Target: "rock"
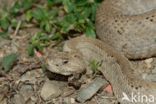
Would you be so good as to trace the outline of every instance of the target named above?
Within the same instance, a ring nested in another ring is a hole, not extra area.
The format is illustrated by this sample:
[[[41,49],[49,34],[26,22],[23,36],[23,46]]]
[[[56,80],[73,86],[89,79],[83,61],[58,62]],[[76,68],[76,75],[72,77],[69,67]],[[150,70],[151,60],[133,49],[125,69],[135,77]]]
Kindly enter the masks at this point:
[[[145,62],[147,66],[147,68],[151,68],[153,66],[151,65],[153,61],[153,58],[148,58],[150,59],[146,59]]]
[[[32,85],[29,85],[23,84],[19,90],[18,93],[14,95],[11,99],[13,103],[14,104],[24,104],[29,101],[29,104],[32,104],[33,100],[32,102],[32,97],[35,96],[35,93]]]
[[[156,66],[152,71],[153,74],[156,74]]]
[[[148,81],[156,82],[156,74],[150,73],[152,74],[144,74],[144,79]]]
[[[46,81],[43,86],[41,90],[41,94],[40,94],[43,99],[45,100],[49,100],[53,98],[55,98],[59,96],[63,93],[61,89],[61,87],[63,83],[59,83],[55,81]]]
[[[38,69],[30,71],[27,72],[23,75],[21,77],[17,82],[17,83],[23,81],[21,82],[29,81],[30,83],[34,83],[35,84],[38,80],[38,79],[42,77],[43,73],[42,69]]]
[[[105,79],[99,78],[97,78],[85,88],[80,89],[80,91],[78,93],[77,98],[76,96],[77,101],[78,101],[82,103],[83,103],[87,100],[89,99],[94,95],[95,95],[98,90],[102,87],[106,87],[108,84],[108,83]]]
[[[63,102],[61,103],[66,104],[76,104],[76,102],[74,98],[70,97],[69,97],[62,98]]]
[[[15,94],[17,95],[13,95],[15,96],[11,99],[13,104],[25,104],[25,100],[22,95],[18,94]]]
[[[63,93],[62,96],[62,97],[66,97],[73,94],[75,91],[76,90],[72,87],[69,87],[65,88]]]
[[[21,86],[20,91],[19,91],[21,95],[22,95],[26,102],[27,101],[29,100],[27,99],[31,99],[31,96],[32,98],[35,94],[35,93],[33,89],[33,86],[31,85],[27,85],[25,84]]]

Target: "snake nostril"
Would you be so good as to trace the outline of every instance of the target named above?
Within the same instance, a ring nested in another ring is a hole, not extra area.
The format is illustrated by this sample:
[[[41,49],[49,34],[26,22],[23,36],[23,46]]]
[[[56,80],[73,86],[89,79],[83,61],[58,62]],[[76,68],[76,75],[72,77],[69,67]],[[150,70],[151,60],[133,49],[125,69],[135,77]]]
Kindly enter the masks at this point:
[[[63,63],[63,64],[67,64],[69,61],[68,60],[64,60]]]

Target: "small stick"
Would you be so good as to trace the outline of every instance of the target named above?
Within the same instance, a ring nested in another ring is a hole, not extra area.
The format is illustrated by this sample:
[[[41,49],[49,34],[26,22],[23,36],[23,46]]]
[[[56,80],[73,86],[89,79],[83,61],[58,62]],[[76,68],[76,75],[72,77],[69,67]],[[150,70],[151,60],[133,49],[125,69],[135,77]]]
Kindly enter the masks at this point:
[[[17,34],[22,23],[22,21],[19,21],[17,25],[16,29],[14,33],[14,35],[18,35]]]

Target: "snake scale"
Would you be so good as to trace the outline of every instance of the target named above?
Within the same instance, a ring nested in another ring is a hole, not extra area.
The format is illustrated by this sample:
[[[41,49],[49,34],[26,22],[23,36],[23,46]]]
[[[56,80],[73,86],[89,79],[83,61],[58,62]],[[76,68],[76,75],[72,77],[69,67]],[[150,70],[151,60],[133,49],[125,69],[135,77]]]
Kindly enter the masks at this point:
[[[149,57],[154,56],[156,55],[156,8],[156,0],[104,0],[104,1],[100,7],[97,11],[96,20],[96,28],[97,34],[101,40],[105,41],[107,43],[116,49],[125,54],[125,56],[131,59],[145,58]]]
[[[134,70],[129,60],[127,59],[142,59],[151,57],[156,56],[156,9],[156,0],[105,0],[101,5],[97,11],[96,20],[96,30],[98,37],[100,40],[83,37],[78,37],[70,40],[66,42],[64,47],[64,51],[74,51],[81,54],[77,57],[83,57],[78,61],[84,61],[84,63],[88,64],[90,60],[98,60],[102,63],[99,69],[105,77],[111,84],[113,88],[114,94],[118,100],[122,104],[156,104],[156,83],[143,80],[138,78],[133,74]],[[63,64],[55,66],[63,69],[68,68],[64,66],[70,67],[71,64],[74,69],[74,63],[77,68],[76,62],[68,59],[68,63]],[[135,99],[131,99],[125,100],[122,99],[125,94],[129,98],[134,97],[132,96],[136,94]],[[53,63],[48,62],[52,65]]]

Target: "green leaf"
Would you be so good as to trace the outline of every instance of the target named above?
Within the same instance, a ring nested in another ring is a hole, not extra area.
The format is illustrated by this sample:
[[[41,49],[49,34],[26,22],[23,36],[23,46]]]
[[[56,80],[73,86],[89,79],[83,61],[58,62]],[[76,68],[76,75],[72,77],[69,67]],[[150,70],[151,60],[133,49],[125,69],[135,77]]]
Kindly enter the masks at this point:
[[[72,12],[75,8],[75,5],[70,1],[72,0],[64,0],[62,1],[64,6],[64,10],[68,13]]]
[[[97,73],[100,66],[101,66],[102,62],[103,61],[100,62],[96,60],[92,59],[94,60],[92,60],[89,62],[89,66],[90,66],[92,71],[95,73]]]
[[[41,21],[49,19],[48,18],[48,12],[43,8],[38,8],[32,12],[32,15],[36,20]]]
[[[96,3],[100,3],[104,0],[95,0]]]
[[[72,28],[73,30],[73,27],[70,23],[66,21],[62,21],[61,33],[68,33]]]
[[[31,57],[31,53],[33,56],[33,50],[35,49],[39,51],[42,51],[44,47],[46,47],[49,43],[50,39],[51,41],[50,35],[48,35],[45,33],[39,32],[33,36],[31,40],[30,45],[28,48],[28,52]]]
[[[27,49],[29,57],[30,56],[34,56],[35,52],[34,54],[34,47],[31,43],[29,46],[28,44],[28,49]]]
[[[77,22],[76,20],[78,19],[73,15],[75,14],[69,14],[65,16],[63,20],[59,22],[59,24],[61,27],[61,33],[68,33],[70,30],[74,30],[75,28],[75,26]]]
[[[63,38],[61,34],[59,33],[57,33],[52,36],[52,40],[58,40],[56,41],[63,40]]]
[[[73,13],[71,13],[69,14],[64,17],[65,21],[69,22],[70,23],[76,23],[77,21],[76,22],[77,19]]]
[[[22,1],[21,5],[24,10],[26,10],[32,7],[34,1],[37,1],[35,0],[22,0]]]
[[[20,1],[16,1],[12,8],[10,9],[10,13],[15,16],[17,16],[17,14],[27,10],[30,9],[33,5],[33,3],[37,0],[22,0]]]
[[[51,27],[52,29],[51,25],[52,24],[46,23],[45,28],[46,33],[47,32],[51,32]]]
[[[43,5],[38,2],[40,4],[35,4],[32,9],[26,11],[25,18],[27,22],[31,22],[37,26],[41,29],[42,29],[42,33],[37,35],[33,36],[31,42],[31,46],[29,47],[29,51],[31,51],[27,53],[33,54],[33,50],[36,49],[41,50],[48,45],[49,45],[50,41],[55,40],[63,40],[63,37],[67,36],[72,33],[83,33],[90,37],[96,38],[95,29],[95,24],[94,26],[95,21],[96,9],[99,4],[102,0],[47,0],[46,4]],[[23,1],[20,2],[23,2],[18,4],[24,6],[21,6],[22,10],[25,9],[30,8],[33,0],[27,0]],[[49,36],[48,34],[55,34]]]
[[[27,22],[28,20],[28,22],[33,18],[32,13],[32,11],[30,10],[25,13],[25,18]]]
[[[2,18],[0,21],[0,27],[5,30],[7,30],[9,26],[10,25],[9,20],[8,18]]]
[[[98,5],[97,4],[93,4],[90,10],[91,10],[91,20],[94,21],[95,21],[96,12]]]
[[[16,61],[17,61],[18,55],[16,53],[12,53],[8,55],[3,57],[2,61],[2,65],[4,69],[5,72],[9,72],[13,66]]]
[[[48,15],[49,13],[48,17],[50,20],[55,19],[57,19],[56,15],[57,17],[58,15],[58,9],[53,9],[52,11],[48,11]],[[54,19],[54,17],[55,17],[55,18]]]
[[[44,46],[40,45],[36,45],[36,49],[39,51],[43,51]]]
[[[12,8],[10,10],[11,14],[15,15],[19,13],[21,8],[21,3],[17,1],[16,1]]]
[[[87,5],[88,1],[87,3],[87,0],[75,0],[75,4],[78,6],[86,7],[84,6]]]
[[[16,19],[12,19],[11,22],[12,27],[15,28],[17,27],[18,21]]]
[[[94,38],[96,38],[96,34],[94,30],[92,28],[88,27],[86,29],[85,35],[86,33],[86,36]]]
[[[88,18],[89,17],[91,13],[91,9],[89,8],[84,8],[84,9],[81,14],[83,17],[84,18]]]
[[[40,28],[44,30],[44,31],[49,33],[50,31],[51,33],[52,25],[48,22],[50,21],[41,21],[40,26]]]
[[[61,0],[47,0],[47,2],[49,6],[60,3],[63,1]]]

